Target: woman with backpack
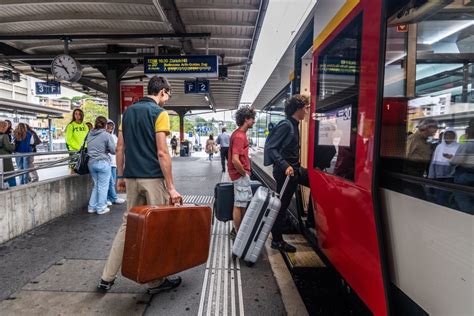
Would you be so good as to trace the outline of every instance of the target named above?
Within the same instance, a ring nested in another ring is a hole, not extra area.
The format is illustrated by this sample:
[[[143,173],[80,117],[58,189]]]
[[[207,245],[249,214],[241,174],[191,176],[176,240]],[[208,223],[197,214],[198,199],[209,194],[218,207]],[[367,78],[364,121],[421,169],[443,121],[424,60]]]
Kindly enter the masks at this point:
[[[107,118],[100,116],[96,118],[94,129],[93,128],[89,133],[86,140],[87,144],[87,154],[89,158],[88,165],[89,171],[93,179],[94,185],[89,202],[88,209],[88,213],[96,213],[100,215],[110,212],[110,210],[107,206],[107,197],[111,172],[111,159],[109,154],[115,154],[115,143],[111,134],[107,132]]]
[[[66,132],[65,136],[66,146],[68,151],[79,151],[86,137],[89,132],[88,126],[83,122],[84,118],[84,112],[80,109],[75,109],[72,114],[72,119],[70,123],[66,127]],[[71,163],[70,167],[73,171],[75,163]],[[72,157],[75,155],[72,152],[70,155]]]

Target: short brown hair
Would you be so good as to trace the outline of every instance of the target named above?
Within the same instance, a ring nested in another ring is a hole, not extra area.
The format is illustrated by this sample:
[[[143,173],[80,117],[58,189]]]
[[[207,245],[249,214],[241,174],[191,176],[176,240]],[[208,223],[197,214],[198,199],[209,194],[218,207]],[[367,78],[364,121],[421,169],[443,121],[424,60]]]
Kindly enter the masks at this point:
[[[160,92],[160,91],[164,89],[168,93],[171,91],[171,87],[168,81],[165,77],[158,76],[154,76],[149,80],[147,88],[148,92],[148,96],[149,95],[157,96]]]
[[[303,108],[309,104],[309,98],[303,95],[297,94],[298,95],[293,95],[291,98],[286,101],[285,109],[284,110],[287,117],[291,117],[295,112],[302,108]]]

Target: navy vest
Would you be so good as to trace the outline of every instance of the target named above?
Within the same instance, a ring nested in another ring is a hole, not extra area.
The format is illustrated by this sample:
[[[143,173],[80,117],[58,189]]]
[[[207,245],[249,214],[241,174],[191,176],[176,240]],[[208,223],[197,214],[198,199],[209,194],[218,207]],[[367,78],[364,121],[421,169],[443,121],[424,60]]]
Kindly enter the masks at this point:
[[[122,130],[125,146],[125,161],[124,178],[164,178],[158,159],[155,134],[155,123],[158,117],[164,110],[151,98],[145,97],[131,106],[124,112],[122,122]]]

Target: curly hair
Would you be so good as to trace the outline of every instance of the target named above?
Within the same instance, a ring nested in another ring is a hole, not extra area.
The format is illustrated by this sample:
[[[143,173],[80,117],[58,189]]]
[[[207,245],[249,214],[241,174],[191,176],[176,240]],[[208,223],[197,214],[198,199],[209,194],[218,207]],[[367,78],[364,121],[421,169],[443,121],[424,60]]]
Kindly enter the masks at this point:
[[[241,127],[245,122],[246,119],[255,119],[256,114],[255,110],[251,107],[240,107],[242,108],[238,109],[235,115],[235,118],[237,126]]]
[[[298,95],[293,95],[291,98],[286,101],[285,109],[284,110],[287,117],[291,117],[295,112],[309,104],[309,98],[303,95],[297,94]]]

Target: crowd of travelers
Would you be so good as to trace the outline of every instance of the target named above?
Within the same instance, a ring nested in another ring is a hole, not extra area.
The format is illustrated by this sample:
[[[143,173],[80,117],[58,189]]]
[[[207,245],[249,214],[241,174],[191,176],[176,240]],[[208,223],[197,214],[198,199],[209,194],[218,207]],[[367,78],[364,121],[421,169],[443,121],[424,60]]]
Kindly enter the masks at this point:
[[[464,134],[459,137],[453,128],[445,128],[443,132],[439,133],[437,142],[434,138],[439,129],[438,122],[432,119],[425,119],[419,122],[416,132],[408,136],[406,150],[406,159],[404,163],[404,172],[409,175],[419,177],[423,177],[446,183],[452,183],[471,187],[474,186],[474,119],[470,120]],[[453,192],[450,190],[441,192],[432,190],[428,192],[424,190],[417,193],[432,198],[441,204],[448,206],[456,206],[461,210],[470,212],[474,201],[472,197],[467,194],[460,192]]]
[[[12,123],[9,119],[4,121],[0,121],[0,155],[23,154],[33,153],[37,151],[36,146],[42,143],[37,133],[27,124],[20,123],[13,129]],[[34,156],[22,156],[20,157],[15,157],[15,163],[18,170],[24,170],[34,168]],[[35,169],[31,171],[22,173],[19,177],[19,184],[26,184],[30,182],[37,182],[39,179],[38,174]],[[14,167],[12,158],[3,158],[3,172],[9,172],[14,171]],[[9,187],[15,187],[17,184],[16,177],[11,177],[5,181]]]

